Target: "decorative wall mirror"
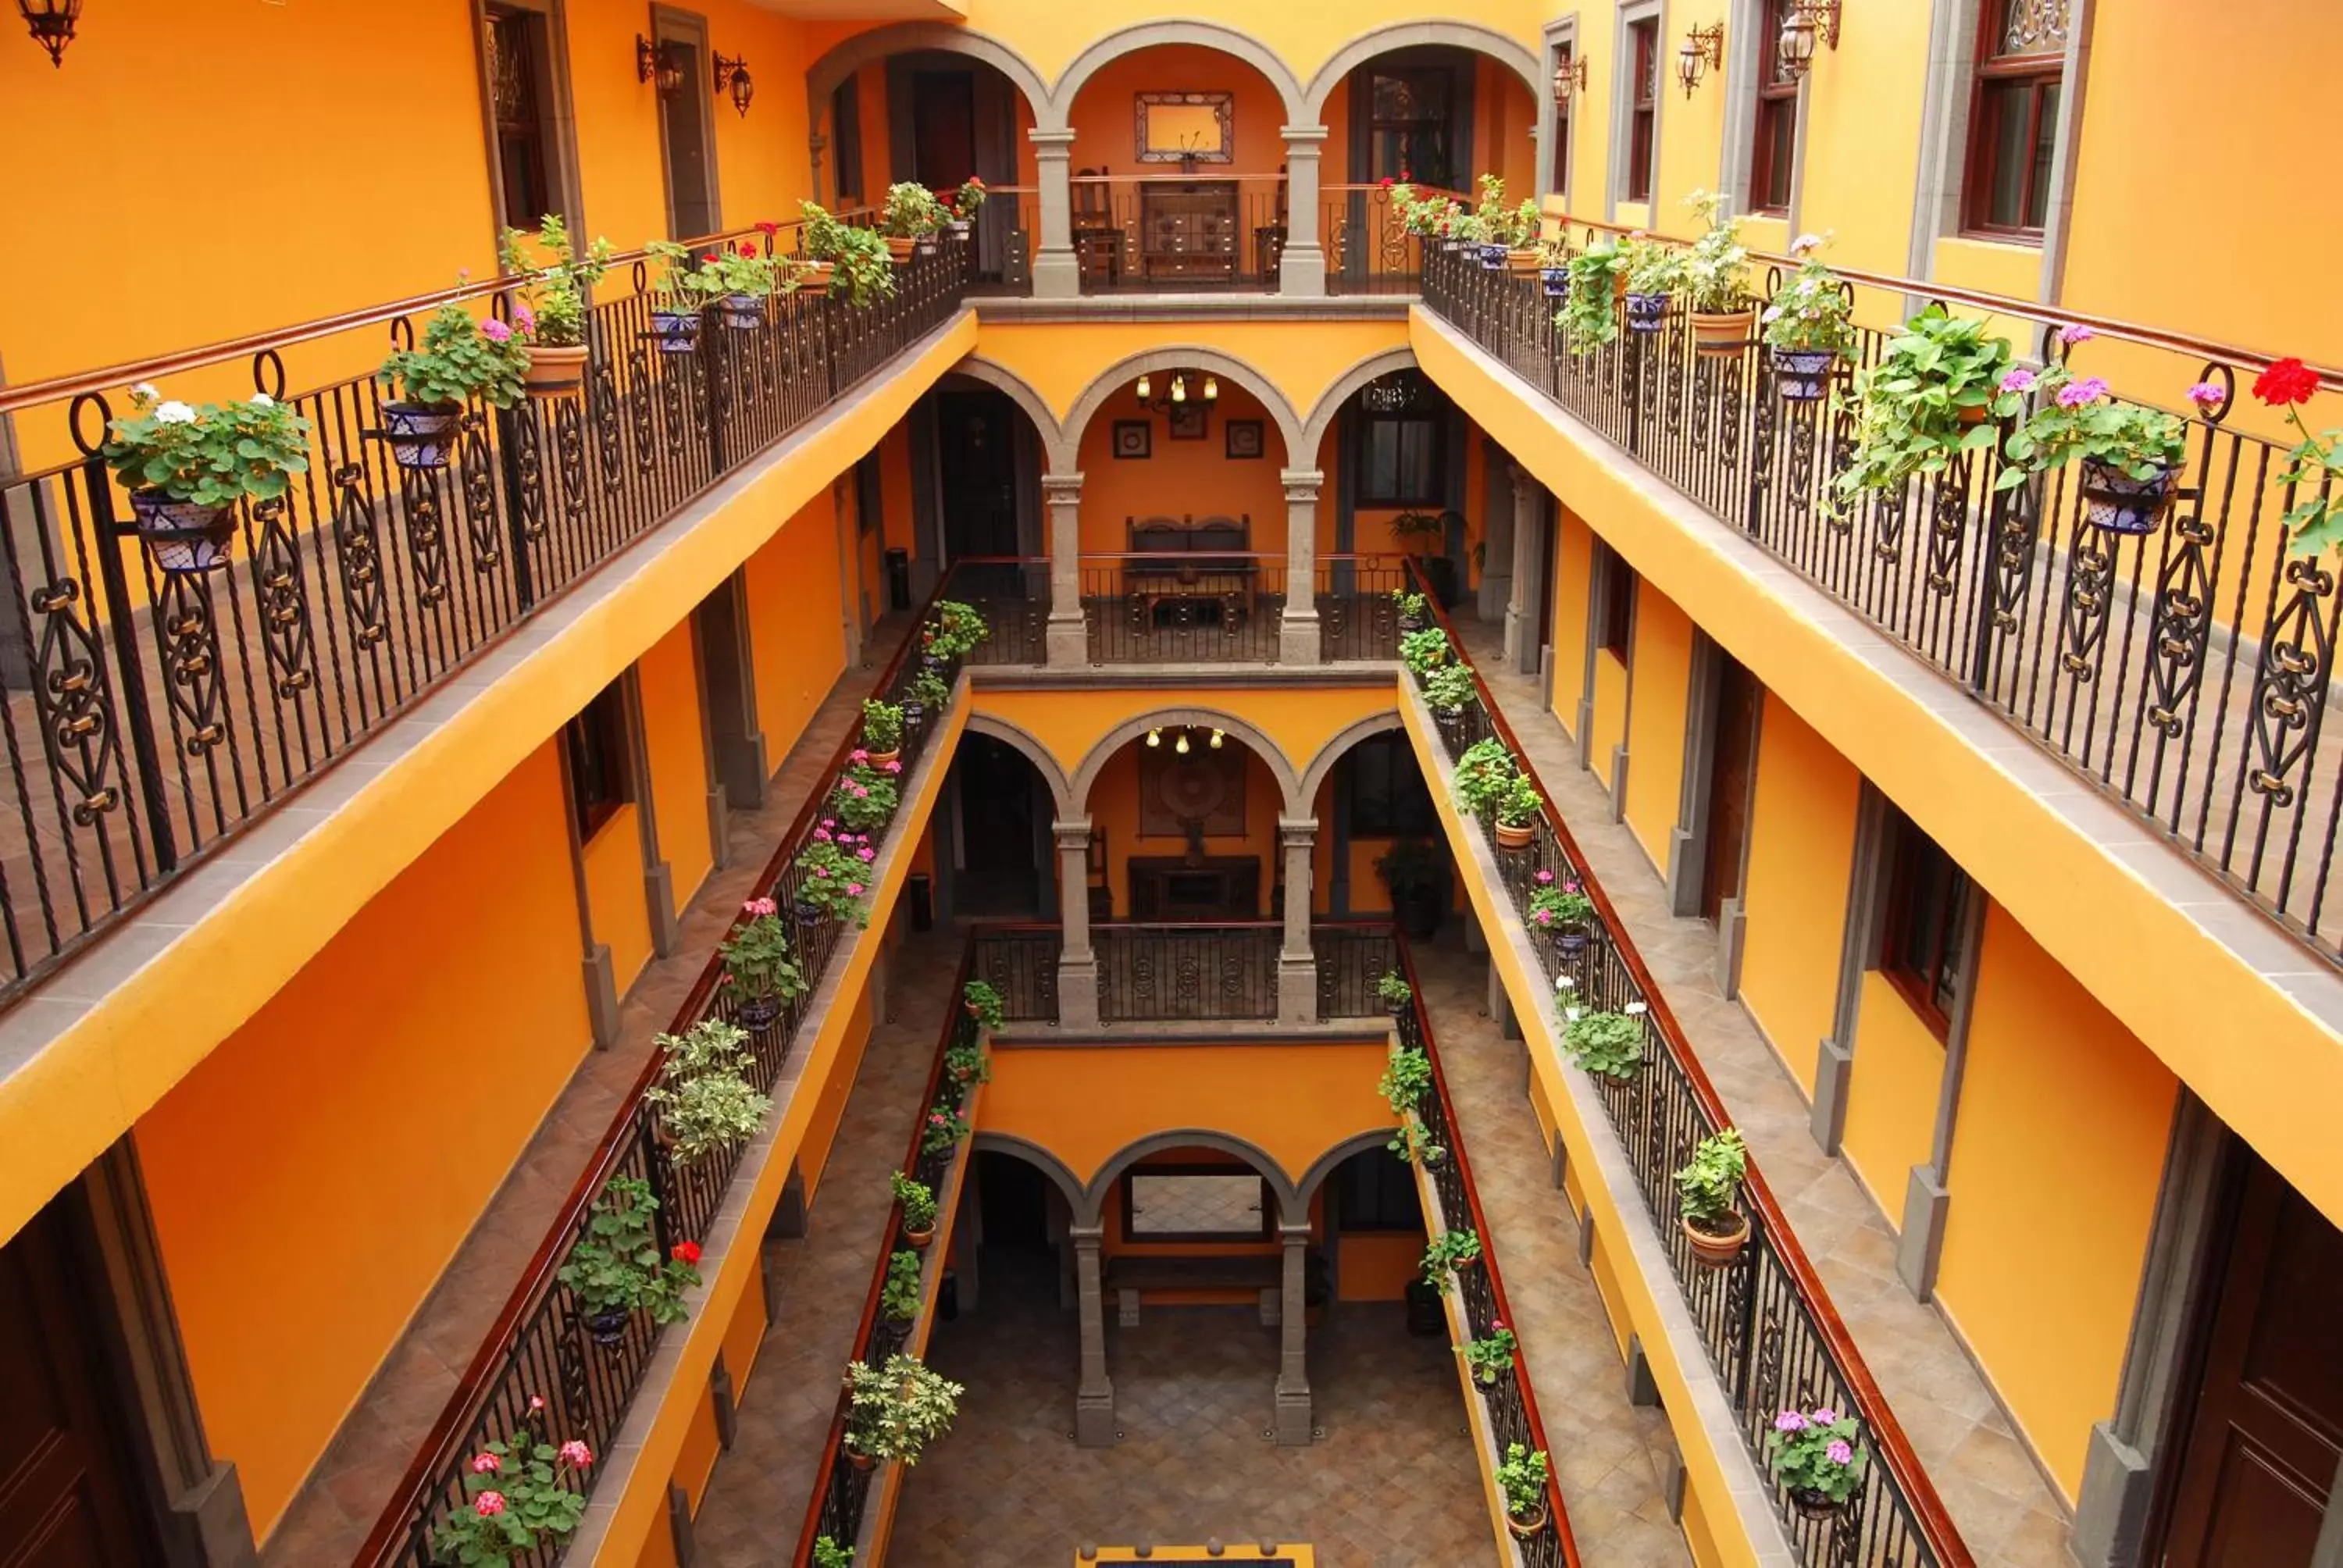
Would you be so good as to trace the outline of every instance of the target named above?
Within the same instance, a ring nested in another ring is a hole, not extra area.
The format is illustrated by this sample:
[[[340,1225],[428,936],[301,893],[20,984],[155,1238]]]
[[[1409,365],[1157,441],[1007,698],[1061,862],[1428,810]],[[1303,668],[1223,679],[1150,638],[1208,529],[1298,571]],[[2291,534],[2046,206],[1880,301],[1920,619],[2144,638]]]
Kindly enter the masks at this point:
[[[1136,158],[1142,163],[1229,163],[1233,161],[1233,94],[1229,92],[1172,92],[1136,95]]]

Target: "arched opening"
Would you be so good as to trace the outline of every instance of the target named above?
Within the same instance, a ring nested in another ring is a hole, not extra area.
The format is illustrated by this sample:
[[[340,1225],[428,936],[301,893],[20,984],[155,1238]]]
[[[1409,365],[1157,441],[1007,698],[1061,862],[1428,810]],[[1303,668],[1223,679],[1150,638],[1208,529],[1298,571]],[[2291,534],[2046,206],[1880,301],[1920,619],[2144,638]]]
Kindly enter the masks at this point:
[[[891,528],[885,545],[909,558],[887,563],[895,595],[906,608],[924,598],[948,568],[952,574],[950,594],[983,610],[993,634],[973,655],[980,662],[1039,663],[1048,606],[1048,569],[1042,485],[1054,424],[1045,428],[1035,417],[1047,410],[1017,396],[992,377],[954,373],[940,378],[862,464],[882,464],[881,486],[890,480],[903,488],[915,523],[909,538],[898,538]]]
[[[1060,915],[1059,892],[1051,869],[1057,860],[1051,827],[1059,808],[1051,782],[1022,748],[997,735],[971,729],[962,734],[946,776],[935,869],[940,910],[947,918],[1053,920]]]
[[[1453,906],[1454,880],[1431,790],[1406,732],[1394,722],[1392,727],[1361,734],[1332,759],[1321,759],[1312,770],[1312,812],[1320,826],[1312,856],[1319,911],[1333,918],[1389,916],[1413,938],[1434,936]]]
[[[1443,606],[1454,606],[1478,580],[1487,560],[1485,521],[1493,506],[1513,507],[1510,481],[1503,477],[1503,455],[1428,377],[1412,367],[1392,368],[1358,387],[1334,409],[1331,419],[1312,421],[1321,432],[1315,459],[1342,503],[1322,510],[1322,549],[1331,557],[1385,558],[1381,572],[1357,585],[1362,588],[1395,588],[1405,575],[1395,557],[1415,556]],[[1338,572],[1332,588],[1338,596],[1352,590]]]

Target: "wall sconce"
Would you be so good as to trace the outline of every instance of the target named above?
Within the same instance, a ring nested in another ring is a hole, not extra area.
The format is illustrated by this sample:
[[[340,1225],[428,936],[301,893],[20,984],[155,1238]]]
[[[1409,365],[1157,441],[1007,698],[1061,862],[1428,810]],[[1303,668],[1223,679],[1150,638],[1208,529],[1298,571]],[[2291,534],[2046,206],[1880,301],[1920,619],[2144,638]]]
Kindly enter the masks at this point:
[[[712,56],[714,85],[719,93],[729,89],[733,105],[739,115],[745,118],[753,96],[754,86],[745,59],[727,56],[716,52]]]
[[[1704,78],[1707,67],[1721,67],[1724,35],[1723,22],[1704,26],[1694,25],[1688,33],[1677,54],[1676,69],[1677,77],[1688,98]]]
[[[1778,57],[1784,73],[1792,80],[1803,78],[1810,69],[1819,42],[1835,50],[1839,42],[1842,0],[1798,0],[1785,18],[1777,44]]]
[[[637,42],[637,65],[639,81],[655,82],[661,95],[671,95],[681,87],[683,80],[681,66],[672,53],[638,34]]]
[[[83,0],[17,0],[20,14],[33,37],[48,54],[55,66],[61,67],[64,50],[74,38]]]
[[[1585,58],[1564,55],[1558,64],[1553,78],[1553,101],[1557,109],[1567,110],[1575,91],[1583,91],[1587,87],[1588,67]]]

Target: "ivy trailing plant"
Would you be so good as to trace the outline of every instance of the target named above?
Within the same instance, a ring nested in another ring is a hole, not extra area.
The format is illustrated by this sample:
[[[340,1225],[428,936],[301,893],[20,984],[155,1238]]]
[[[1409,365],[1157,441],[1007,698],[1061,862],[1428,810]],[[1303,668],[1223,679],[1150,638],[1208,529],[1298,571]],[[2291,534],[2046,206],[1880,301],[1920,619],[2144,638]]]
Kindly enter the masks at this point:
[[[654,1044],[665,1051],[659,1081],[645,1089],[643,1098],[660,1108],[659,1126],[677,1166],[687,1167],[756,1134],[773,1101],[752,1086],[745,1073],[755,1063],[747,1031],[713,1018],[701,1020],[682,1035],[657,1034]]]
[[[812,1568],[851,1568],[855,1548],[840,1546],[829,1534],[816,1538],[812,1551]]]
[[[1413,1000],[1413,989],[1398,969],[1391,969],[1380,975],[1374,984],[1378,998],[1386,1007],[1397,1010],[1406,1008]]]
[[[919,1252],[907,1249],[898,1249],[890,1255],[880,1295],[881,1309],[886,1317],[900,1322],[908,1322],[916,1318],[920,1309],[922,1268]]]
[[[1428,1053],[1420,1047],[1394,1046],[1390,1052],[1377,1089],[1396,1118],[1404,1118],[1420,1105],[1432,1088],[1433,1075]]]
[[[962,1001],[965,1009],[986,1031],[999,1031],[1005,1020],[1005,1002],[997,989],[983,980],[970,980],[963,987]]]
[[[1436,1165],[1445,1158],[1446,1151],[1420,1123],[1411,1120],[1402,1124],[1387,1145],[1390,1151],[1405,1162],[1415,1164]]]
[[[2012,357],[2006,341],[1990,335],[1986,320],[1955,318],[1941,303],[1932,303],[1906,322],[1903,332],[1887,343],[1877,364],[1858,373],[1854,387],[1858,407],[1855,449],[1835,483],[1841,512],[1865,492],[1893,489],[1916,475],[1940,473],[1960,453],[1991,451],[1999,437],[1985,420],[1998,396]]]
[[[1482,1258],[1482,1242],[1474,1231],[1465,1228],[1444,1231],[1428,1245],[1422,1261],[1421,1271],[1423,1282],[1444,1294],[1452,1286],[1453,1276]]]
[[[1617,278],[1624,275],[1627,258],[1617,242],[1607,239],[1591,246],[1567,262],[1567,288],[1554,322],[1563,333],[1566,348],[1574,357],[1584,357],[1615,340],[1618,335]]]

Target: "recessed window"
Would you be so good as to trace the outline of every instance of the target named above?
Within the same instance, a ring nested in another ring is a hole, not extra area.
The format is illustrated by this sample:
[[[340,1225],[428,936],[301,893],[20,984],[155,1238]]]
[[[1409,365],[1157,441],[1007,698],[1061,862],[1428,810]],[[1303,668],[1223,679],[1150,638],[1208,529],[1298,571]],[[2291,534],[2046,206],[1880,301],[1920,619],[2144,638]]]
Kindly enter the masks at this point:
[[[1622,556],[1606,547],[1602,550],[1597,612],[1597,646],[1624,663],[1629,659],[1634,601],[1637,589],[1637,576]]]
[[[490,5],[485,7],[483,34],[498,198],[506,224],[532,230],[546,214],[568,216],[556,183],[558,120],[551,111],[551,40],[548,15],[512,5]]]
[[[569,765],[573,807],[580,843],[590,840],[630,798],[623,692],[619,683],[612,682],[565,727],[563,734]]]
[[[1798,76],[1783,63],[1775,43],[1781,35],[1785,14],[1797,0],[1765,0],[1761,35],[1761,77],[1756,92],[1750,200],[1752,210],[1785,215],[1790,205],[1793,176],[1795,166],[1798,91]]]
[[[1455,165],[1458,133],[1456,110],[1461,97],[1454,71],[1435,66],[1406,69],[1379,69],[1369,72],[1369,181],[1404,178],[1428,187],[1458,188],[1463,176]]]
[[[1353,839],[1427,838],[1437,830],[1433,799],[1410,745],[1403,736],[1379,735],[1360,743],[1348,756],[1349,785],[1348,831]]]
[[[859,88],[857,78],[850,74],[832,92],[831,122],[837,203],[842,206],[865,196]]]
[[[1359,506],[1438,508],[1446,507],[1447,403],[1427,379],[1415,371],[1399,371],[1379,378],[1361,390],[1357,420],[1356,501]]]
[[[1554,120],[1551,194],[1565,196],[1569,186],[1572,112],[1575,103],[1574,89],[1572,99],[1556,106]],[[1564,43],[1556,45],[1554,51],[1553,66],[1556,78],[1574,68],[1574,44]]]
[[[1271,1233],[1271,1210],[1266,1181],[1256,1172],[1232,1168],[1153,1168],[1131,1171],[1123,1181],[1125,1238],[1133,1241],[1250,1241],[1266,1239]]]
[[[1921,830],[1891,808],[1889,832],[1889,867],[1880,970],[1941,1040],[1948,1033],[1951,1014],[1972,957],[1968,950],[1970,901],[1976,895],[1967,875]]]
[[[1624,200],[1646,202],[1652,198],[1658,100],[1659,20],[1654,17],[1630,25],[1631,101],[1628,132],[1628,155],[1624,183]]]
[[[1964,223],[1968,229],[2004,237],[2038,240],[2046,224],[2057,119],[2062,95],[2070,0],[1983,0],[1964,197]]]
[[[873,451],[859,461],[852,473],[858,530],[866,535],[882,527],[884,518],[881,482],[881,466],[878,452]]]
[[[1378,1150],[1347,1160],[1338,1169],[1335,1182],[1340,1230],[1343,1232],[1419,1231],[1423,1227],[1420,1199],[1414,1178],[1414,1167]]]

